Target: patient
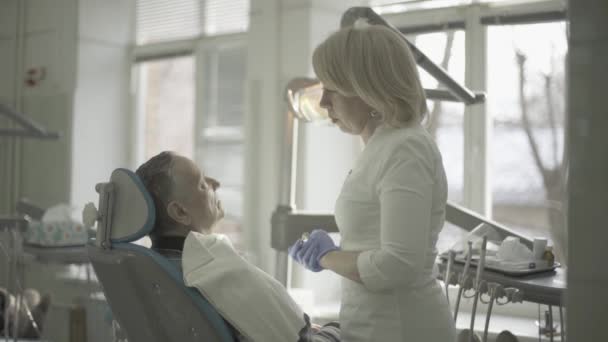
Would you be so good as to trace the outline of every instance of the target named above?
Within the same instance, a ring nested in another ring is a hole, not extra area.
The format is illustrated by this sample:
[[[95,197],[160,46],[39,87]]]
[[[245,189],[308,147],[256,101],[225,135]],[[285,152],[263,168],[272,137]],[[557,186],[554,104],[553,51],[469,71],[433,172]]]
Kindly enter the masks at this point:
[[[205,175],[194,162],[187,158],[168,151],[165,151],[153,157],[138,168],[136,172],[153,199],[156,211],[156,220],[155,225],[150,235],[153,249],[171,261],[181,270],[182,253],[186,238],[191,231],[204,234],[211,234],[216,223],[223,218],[224,212],[216,193],[217,188],[221,185],[218,181]],[[339,341],[339,325],[335,322],[322,327],[310,324],[308,316],[304,315],[306,324],[298,334],[301,342],[312,341]],[[240,341],[246,339],[233,329],[233,331]],[[285,288],[281,287],[281,295],[287,296]]]
[[[156,212],[156,223],[150,235],[152,243],[152,248],[173,262],[181,269],[181,256],[185,239],[190,231],[194,231],[202,233],[211,233],[212,228],[224,215],[223,210],[215,192],[221,183],[210,177],[206,177],[190,159],[171,152],[165,151],[153,157],[139,167],[136,172],[153,199]]]

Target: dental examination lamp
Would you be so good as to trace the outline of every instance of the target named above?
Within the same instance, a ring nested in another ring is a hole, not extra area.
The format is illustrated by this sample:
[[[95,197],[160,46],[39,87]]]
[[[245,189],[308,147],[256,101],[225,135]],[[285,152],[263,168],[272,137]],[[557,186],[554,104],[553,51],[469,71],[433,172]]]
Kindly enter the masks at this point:
[[[297,143],[298,121],[303,121],[309,123],[320,123],[329,122],[327,111],[318,106],[322,95],[322,86],[318,80],[311,78],[302,77],[292,79],[287,85],[285,91],[285,99],[288,105],[288,116],[286,121],[283,157],[284,167],[281,182],[281,204],[276,209],[272,216],[271,246],[277,251],[275,279],[287,286],[289,266],[287,252],[288,247],[304,233],[309,231],[316,226],[321,226],[329,232],[339,232],[333,215],[325,213],[307,213],[295,211],[295,173],[297,161]],[[414,45],[407,40],[398,29],[387,22],[370,8],[366,7],[354,7],[347,10],[342,16],[340,27],[350,27],[358,18],[365,18],[371,25],[382,25],[388,27],[398,33],[407,43],[412,51],[416,63],[438,81],[445,88],[439,89],[425,89],[426,97],[431,100],[461,102],[467,105],[485,102],[485,94],[481,92],[474,92],[461,85],[451,77],[439,66],[434,63]],[[467,230],[471,230],[485,219],[455,205],[448,204],[446,215],[447,221],[452,216],[457,219],[457,225]],[[505,228],[505,234],[512,233]]]

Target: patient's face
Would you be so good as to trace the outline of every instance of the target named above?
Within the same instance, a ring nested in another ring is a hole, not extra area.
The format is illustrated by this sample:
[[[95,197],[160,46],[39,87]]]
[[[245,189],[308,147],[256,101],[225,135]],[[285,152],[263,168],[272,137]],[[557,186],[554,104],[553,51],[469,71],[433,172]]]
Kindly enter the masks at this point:
[[[181,156],[176,156],[173,167],[173,175],[176,185],[174,192],[175,199],[183,206],[189,217],[191,222],[188,226],[196,231],[203,232],[208,232],[216,222],[223,218],[224,214],[221,204],[217,197],[216,190],[220,185],[218,181],[210,177],[206,177],[199,169],[197,165],[189,159]]]

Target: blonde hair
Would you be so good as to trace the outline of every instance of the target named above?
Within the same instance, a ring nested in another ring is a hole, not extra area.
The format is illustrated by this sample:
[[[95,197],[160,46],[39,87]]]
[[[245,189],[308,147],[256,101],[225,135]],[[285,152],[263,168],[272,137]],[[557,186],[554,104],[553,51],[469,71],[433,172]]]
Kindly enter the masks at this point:
[[[317,76],[326,88],[334,90],[345,96],[358,96],[376,112],[380,113],[382,121],[394,127],[403,127],[415,122],[421,122],[427,111],[425,95],[411,50],[399,34],[388,27],[358,22],[353,26],[344,28],[334,33],[318,46],[313,53],[313,67]]]

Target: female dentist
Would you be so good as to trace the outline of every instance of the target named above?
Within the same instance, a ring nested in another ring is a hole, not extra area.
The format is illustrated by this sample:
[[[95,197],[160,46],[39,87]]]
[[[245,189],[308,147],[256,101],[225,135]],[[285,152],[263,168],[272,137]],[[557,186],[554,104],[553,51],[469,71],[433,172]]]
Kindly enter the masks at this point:
[[[343,132],[361,136],[365,147],[345,181],[335,205],[335,217],[341,236],[341,244],[338,248],[324,230],[314,230],[306,240],[299,239],[289,250],[290,256],[311,271],[330,270],[342,276],[340,320],[342,341],[391,342],[401,341],[432,342],[456,341],[456,332],[447,301],[432,271],[437,253],[435,245],[444,222],[447,196],[447,183],[440,153],[432,138],[421,124],[427,110],[425,96],[411,51],[399,34],[383,26],[371,25],[360,19],[354,25],[335,32],[316,48],[313,55],[313,67],[324,88],[320,105],[327,110],[330,118]]]

